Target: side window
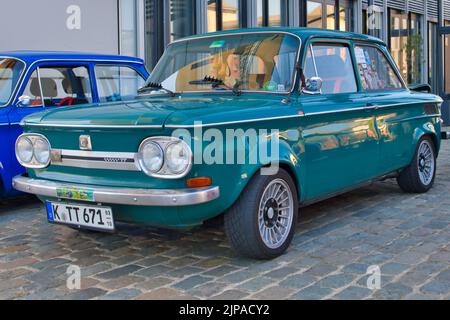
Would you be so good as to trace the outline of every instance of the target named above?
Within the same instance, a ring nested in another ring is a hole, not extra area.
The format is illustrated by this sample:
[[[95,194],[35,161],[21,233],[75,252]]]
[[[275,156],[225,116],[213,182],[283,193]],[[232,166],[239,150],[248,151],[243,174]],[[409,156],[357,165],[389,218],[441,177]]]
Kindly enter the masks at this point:
[[[23,94],[31,97],[31,106],[42,106],[49,107],[68,106],[92,103],[92,97],[88,70],[84,67],[40,67],[34,71],[29,80]]]
[[[306,58],[304,72],[306,79],[316,75],[321,78],[323,83],[322,88],[322,93],[326,94],[349,93],[357,91],[357,85],[350,50],[348,46],[339,44],[331,44],[315,43],[309,49]]]
[[[403,88],[403,84],[384,54],[377,48],[372,46],[355,46],[355,54],[363,89],[367,91],[390,90],[400,89]]]
[[[136,97],[138,89],[145,85],[145,80],[142,76],[130,67],[122,66],[112,66],[114,65],[104,66],[99,65],[95,67],[95,73],[97,81],[98,94],[101,102],[115,101],[119,101]]]

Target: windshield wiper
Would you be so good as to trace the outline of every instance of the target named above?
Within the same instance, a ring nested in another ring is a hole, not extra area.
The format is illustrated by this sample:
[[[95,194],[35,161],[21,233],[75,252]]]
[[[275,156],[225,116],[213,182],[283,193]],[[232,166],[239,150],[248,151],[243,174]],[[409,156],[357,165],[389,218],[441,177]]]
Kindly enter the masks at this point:
[[[151,91],[155,91],[162,90],[169,94],[172,97],[176,96],[174,95],[176,94],[172,91],[163,87],[162,85],[158,83],[154,83],[150,82],[143,87],[139,89],[138,90],[138,94],[140,94]]]
[[[232,91],[236,96],[239,96],[243,93],[240,89],[241,82],[237,81],[233,87],[231,87],[227,85],[223,82],[223,80],[215,78],[216,77],[205,76],[203,79],[190,81],[189,84],[194,85],[211,85],[213,89],[217,88],[220,86],[224,87],[227,89]]]

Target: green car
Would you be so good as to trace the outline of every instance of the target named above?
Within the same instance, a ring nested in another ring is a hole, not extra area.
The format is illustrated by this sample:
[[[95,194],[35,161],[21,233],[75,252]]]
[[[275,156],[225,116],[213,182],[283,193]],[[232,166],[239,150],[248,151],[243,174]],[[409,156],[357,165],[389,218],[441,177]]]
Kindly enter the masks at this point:
[[[245,255],[260,259],[276,258],[287,249],[294,235],[299,208],[381,179],[396,178],[401,190],[418,193],[427,192],[433,185],[441,139],[440,98],[429,93],[429,85],[407,87],[385,45],[381,40],[370,36],[309,28],[262,28],[230,31],[191,37],[171,43],[145,85],[134,100],[80,108],[74,107],[34,114],[23,121],[24,133],[16,142],[16,155],[20,163],[28,169],[28,174],[14,178],[15,189],[37,195],[45,204],[49,222],[90,229],[113,232],[116,221],[167,228],[191,228],[224,213],[225,230],[233,248]]]

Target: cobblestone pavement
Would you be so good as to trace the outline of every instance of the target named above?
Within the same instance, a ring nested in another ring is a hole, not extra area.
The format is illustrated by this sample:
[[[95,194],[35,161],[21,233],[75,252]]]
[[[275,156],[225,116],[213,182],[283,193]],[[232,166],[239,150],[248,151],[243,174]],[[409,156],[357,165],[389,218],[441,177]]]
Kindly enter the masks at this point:
[[[272,261],[253,261],[236,256],[230,249],[221,227],[208,226],[189,232],[172,232],[122,225],[118,234],[107,234],[80,232],[67,228],[48,224],[43,206],[32,198],[17,199],[0,205],[0,299],[7,299],[203,299],[207,298],[228,299],[450,299],[450,142],[444,141],[435,187],[429,194],[413,195],[402,193],[394,181],[381,182],[300,210],[299,224],[292,246],[284,256]],[[70,265],[78,265],[82,270],[81,290],[69,290],[66,285],[67,269]],[[377,264],[381,269],[381,290],[367,289],[367,267]]]

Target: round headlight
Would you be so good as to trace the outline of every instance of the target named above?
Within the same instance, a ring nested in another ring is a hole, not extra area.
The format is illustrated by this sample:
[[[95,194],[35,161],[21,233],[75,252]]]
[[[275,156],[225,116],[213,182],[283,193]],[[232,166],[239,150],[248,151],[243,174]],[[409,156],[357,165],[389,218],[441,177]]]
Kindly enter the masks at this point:
[[[16,143],[16,155],[20,163],[29,163],[32,161],[33,155],[33,144],[29,138],[25,137],[19,137],[19,138]]]
[[[143,169],[148,171],[154,173],[158,172],[162,167],[164,162],[164,156],[163,152],[161,148],[157,143],[150,141],[144,143],[140,149],[140,162]]]
[[[47,165],[50,160],[50,147],[49,143],[45,140],[41,138],[37,138],[34,142],[34,155],[37,162],[42,165]]]
[[[191,161],[190,157],[190,151],[185,143],[179,142],[175,142],[168,145],[165,152],[166,160],[166,164],[171,173],[177,174],[185,172],[189,166]]]

